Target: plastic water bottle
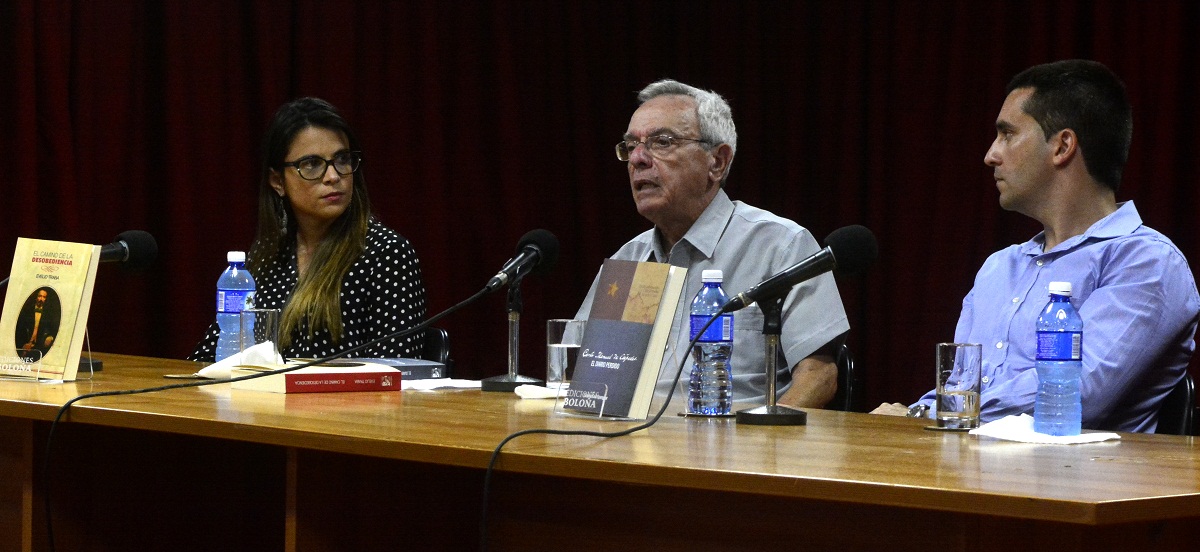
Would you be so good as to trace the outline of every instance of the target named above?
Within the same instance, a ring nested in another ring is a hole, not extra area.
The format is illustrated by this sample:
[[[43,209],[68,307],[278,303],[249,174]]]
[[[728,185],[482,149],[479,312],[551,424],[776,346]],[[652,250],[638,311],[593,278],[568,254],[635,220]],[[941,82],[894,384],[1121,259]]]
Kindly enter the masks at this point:
[[[688,410],[691,414],[716,415],[726,415],[731,412],[733,399],[732,368],[730,364],[733,332],[733,314],[724,314],[712,323],[693,348],[694,365],[690,376]],[[723,274],[721,270],[703,270],[702,275],[703,286],[692,301],[690,321],[691,337],[695,338],[701,328],[728,300],[722,288]]]
[[[1082,364],[1081,355],[1083,321],[1070,301],[1072,289],[1070,282],[1051,282],[1049,286],[1050,300],[1037,320],[1037,344],[1036,369],[1039,381],[1034,413],[1034,428],[1036,432],[1050,435],[1063,436],[1078,435],[1081,431],[1081,403],[1080,384]]]
[[[240,314],[243,308],[253,308],[256,285],[250,273],[245,267],[245,251],[231,251],[226,255],[229,265],[219,278],[217,285],[217,312],[216,317],[220,330],[214,358],[218,361],[240,352]]]

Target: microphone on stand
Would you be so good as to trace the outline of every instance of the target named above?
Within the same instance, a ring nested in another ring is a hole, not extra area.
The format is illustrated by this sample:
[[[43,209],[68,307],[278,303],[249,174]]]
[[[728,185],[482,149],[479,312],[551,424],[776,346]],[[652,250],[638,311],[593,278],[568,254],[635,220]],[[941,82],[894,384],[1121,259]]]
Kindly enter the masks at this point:
[[[776,390],[778,373],[776,367],[777,357],[776,352],[780,344],[783,299],[792,287],[802,282],[835,269],[844,272],[858,272],[872,264],[878,253],[875,237],[866,227],[855,225],[834,230],[826,239],[826,248],[776,274],[730,300],[721,309],[722,313],[735,311],[755,302],[759,303],[764,317],[763,332],[766,345],[765,377],[767,382],[766,405],[736,412],[736,419],[738,424],[763,425],[806,425],[806,412],[777,404]]]
[[[517,255],[507,261],[500,271],[487,283],[486,288],[488,292],[494,291],[507,284],[516,284],[526,275],[532,272],[545,273],[553,266],[557,259],[559,247],[559,242],[554,234],[544,229],[536,229],[527,233],[520,239],[517,249]]]
[[[129,230],[119,234],[112,242],[101,247],[100,262],[117,262],[132,270],[139,270],[151,265],[157,256],[158,248],[156,240],[150,233],[140,230]],[[89,369],[94,372],[103,370],[103,362],[90,358],[90,350],[87,355],[81,356],[80,361],[80,369]]]
[[[499,273],[488,282],[484,292],[494,291],[507,284],[508,288],[507,308],[509,353],[507,374],[483,379],[480,386],[483,391],[502,392],[510,392],[522,384],[542,384],[542,380],[520,375],[518,370],[519,332],[519,325],[522,308],[522,301],[519,285],[522,278],[533,271],[544,272],[550,269],[557,259],[559,246],[557,238],[548,230],[538,229],[526,233],[519,242],[516,256],[506,262]]]
[[[722,313],[739,310],[762,299],[772,298],[784,294],[796,285],[829,271],[836,269],[841,273],[853,273],[861,271],[870,266],[878,256],[877,242],[872,232],[864,226],[852,225],[835,230],[825,239],[826,247],[814,254],[730,299],[722,308]]]

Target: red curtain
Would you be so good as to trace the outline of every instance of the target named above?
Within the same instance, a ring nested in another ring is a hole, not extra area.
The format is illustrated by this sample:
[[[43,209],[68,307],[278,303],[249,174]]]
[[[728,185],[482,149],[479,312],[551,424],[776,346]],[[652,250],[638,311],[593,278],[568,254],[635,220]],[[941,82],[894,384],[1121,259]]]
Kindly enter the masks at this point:
[[[858,222],[876,231],[883,256],[868,276],[839,280],[852,321],[851,343],[868,374],[868,400],[909,401],[932,386],[933,343],[951,338],[961,299],[988,253],[1038,232],[1032,220],[999,209],[990,170],[982,162],[1008,78],[1029,65],[1064,58],[1097,58],[1123,76],[1135,105],[1135,140],[1120,199],[1135,199],[1147,223],[1172,237],[1192,260],[1200,257],[1194,233],[1196,158],[1199,5],[1189,2],[1016,2],[976,1],[766,2],[302,1],[240,2],[12,0],[0,4],[0,69],[10,77],[0,87],[0,100],[12,107],[0,135],[9,180],[0,225],[0,258],[6,264],[18,236],[102,243],[126,229],[146,229],[158,238],[162,254],[153,269],[136,274],[106,266],[99,276],[89,327],[93,350],[172,357],[186,356],[213,315],[214,287],[227,250],[247,248],[252,237],[259,138],[276,106],[302,94],[323,97],[341,108],[365,144],[364,170],[378,217],[410,239],[420,255],[433,313],[477,291],[509,256],[524,231],[546,227],[562,241],[562,257],[553,273],[525,281],[521,372],[542,374],[544,319],[572,316],[604,257],[648,225],[633,209],[623,165],[611,153],[636,105],[634,91],[665,76],[721,92],[730,100],[740,132],[739,149],[728,186],[731,196],[796,220],[821,238],[837,227]],[[505,303],[501,292],[446,320],[461,377],[484,377],[505,371]]]

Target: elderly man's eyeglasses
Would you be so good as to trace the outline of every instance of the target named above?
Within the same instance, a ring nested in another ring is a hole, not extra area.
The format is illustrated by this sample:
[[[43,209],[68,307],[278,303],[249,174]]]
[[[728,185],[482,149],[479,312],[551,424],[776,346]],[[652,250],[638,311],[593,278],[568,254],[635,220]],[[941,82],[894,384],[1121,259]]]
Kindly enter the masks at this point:
[[[704,144],[711,144],[707,140],[699,139],[681,138],[665,134],[646,137],[643,141],[627,140],[623,141],[616,144],[616,154],[618,159],[622,161],[629,161],[631,155],[638,145],[643,145],[653,154],[662,154],[670,151],[679,145],[684,142],[696,142]]]
[[[331,159],[325,159],[316,155],[306,156],[295,161],[282,163],[282,166],[295,168],[300,177],[306,180],[321,180],[327,172],[327,168],[332,165],[334,169],[339,175],[346,176],[356,172],[362,161],[361,152],[339,152]]]

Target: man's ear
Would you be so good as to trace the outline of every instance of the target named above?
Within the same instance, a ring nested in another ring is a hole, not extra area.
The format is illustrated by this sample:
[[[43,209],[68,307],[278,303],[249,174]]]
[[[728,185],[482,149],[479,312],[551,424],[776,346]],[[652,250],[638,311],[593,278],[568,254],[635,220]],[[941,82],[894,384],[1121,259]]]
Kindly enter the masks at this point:
[[[709,171],[709,177],[711,181],[719,184],[725,177],[733,157],[733,148],[727,144],[721,144],[711,151]]]
[[[1067,165],[1080,153],[1077,134],[1071,129],[1067,128],[1059,131],[1051,138],[1051,144],[1053,153],[1052,157],[1052,161],[1055,166],[1061,167]]]

